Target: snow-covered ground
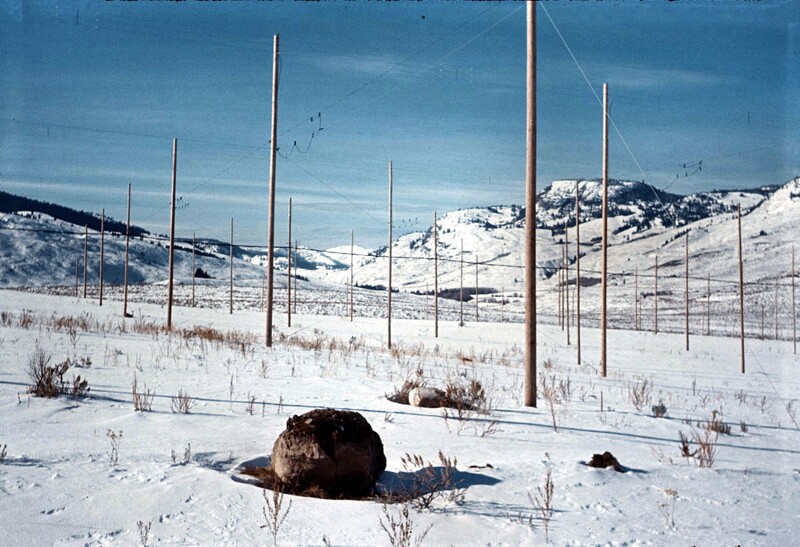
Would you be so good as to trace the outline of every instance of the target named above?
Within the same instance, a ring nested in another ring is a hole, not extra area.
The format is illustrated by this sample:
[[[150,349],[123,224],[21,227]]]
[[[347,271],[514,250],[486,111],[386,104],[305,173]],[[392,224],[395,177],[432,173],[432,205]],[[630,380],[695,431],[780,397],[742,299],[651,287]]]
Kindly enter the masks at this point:
[[[746,374],[740,374],[739,342],[735,338],[694,336],[686,352],[682,335],[617,330],[609,333],[608,378],[598,371],[598,331],[586,327],[582,333],[582,365],[558,326],[539,327],[538,369],[557,394],[552,413],[540,390],[539,408],[523,407],[522,324],[469,321],[460,328],[452,305],[436,339],[431,319],[397,319],[393,322],[394,352],[386,349],[386,319],[357,316],[352,323],[344,312],[318,316],[314,306],[301,307],[288,329],[284,313],[276,313],[276,346],[268,350],[263,342],[265,320],[257,302],[230,315],[220,286],[220,306],[174,309],[175,334],[156,331],[165,318],[160,285],[138,288],[129,307],[136,317],[123,320],[118,293],[110,292],[103,306],[72,296],[0,290],[0,511],[0,536],[7,545],[137,545],[253,545],[273,542],[265,524],[263,491],[241,478],[242,465],[266,460],[288,417],[321,406],[362,412],[383,440],[388,464],[383,483],[404,470],[401,459],[407,452],[439,465],[438,452],[457,459],[456,485],[463,489],[463,503],[434,502],[431,510],[409,512],[416,534],[431,526],[423,545],[544,545],[546,523],[532,502],[550,470],[554,487],[548,540],[556,545],[793,545],[800,534],[800,451],[798,358],[789,340],[746,340]],[[291,497],[291,507],[276,537],[280,545],[390,545],[380,523],[385,511],[378,501],[341,501]],[[384,397],[419,369],[433,385],[462,377],[480,379],[493,402],[490,414],[444,419],[442,411],[396,405]],[[91,391],[86,399],[30,397],[26,369],[38,345],[54,363],[89,358],[91,366],[70,370],[88,381]],[[716,438],[716,459],[709,469],[681,455],[679,435],[701,435],[715,412],[732,430]],[[238,343],[226,345],[177,334],[195,326],[206,326],[233,334]],[[611,451],[628,470],[622,473],[585,466],[593,454]],[[152,412],[134,412],[131,386],[135,377],[139,391],[153,391]],[[189,414],[172,413],[171,401],[181,389],[195,401]],[[643,391],[644,380],[651,390],[638,410],[631,392]],[[652,417],[652,405],[665,405],[665,418]],[[342,299],[321,291],[306,299]],[[389,515],[400,519],[400,506],[388,506]]]

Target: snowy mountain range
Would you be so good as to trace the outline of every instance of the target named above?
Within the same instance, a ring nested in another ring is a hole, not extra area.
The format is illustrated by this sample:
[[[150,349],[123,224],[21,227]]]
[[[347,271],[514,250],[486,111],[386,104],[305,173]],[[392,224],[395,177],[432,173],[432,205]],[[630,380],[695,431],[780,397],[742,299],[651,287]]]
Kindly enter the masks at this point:
[[[682,196],[668,193],[638,181],[609,181],[609,271],[645,272],[653,268],[655,254],[662,255],[662,271],[667,275],[678,275],[675,266],[683,264],[683,241],[672,243],[689,232],[690,255],[696,257],[720,256],[718,261],[699,260],[695,263],[693,275],[735,276],[737,266],[734,241],[729,239],[737,234],[734,218],[738,205],[742,207],[744,233],[760,253],[756,270],[751,272],[760,279],[777,276],[769,272],[771,261],[786,262],[800,216],[800,177],[779,186],[766,186],[751,190],[705,192]],[[523,284],[523,262],[525,207],[512,205],[465,209],[444,214],[437,222],[439,246],[439,287],[458,287],[460,283],[462,247],[467,276],[466,287],[473,287],[476,258],[480,287],[520,290]],[[580,224],[582,266],[586,272],[599,270],[599,254],[601,239],[602,184],[596,180],[563,180],[554,182],[537,196],[537,261],[540,279],[549,280],[561,264],[562,243],[568,242],[567,257],[570,264],[575,263],[575,192],[580,191]],[[407,234],[394,241],[393,285],[405,290],[432,290],[433,229]],[[386,247],[360,259],[355,266],[355,283],[384,285],[387,281]],[[324,277],[341,283],[349,272],[326,271]],[[733,250],[727,254],[720,253],[724,244]]]
[[[609,184],[609,268],[610,272],[651,272],[657,254],[664,277],[683,275],[684,235],[688,233],[693,276],[736,277],[736,208],[741,204],[748,279],[778,281],[787,277],[791,245],[795,243],[800,211],[800,177],[784,184],[739,191],[713,191],[681,196],[663,191],[641,182],[612,180]],[[458,288],[461,282],[462,256],[468,293],[477,285],[481,292],[519,291],[523,287],[525,207],[510,205],[464,209],[443,214],[437,221],[439,290]],[[84,245],[83,228],[41,213],[0,214],[0,287],[73,284],[77,268],[81,280]],[[567,241],[567,263],[575,263],[575,192],[580,192],[582,286],[593,286],[600,264],[602,184],[597,180],[558,180],[543,190],[537,197],[537,276],[548,286],[562,262],[562,244]],[[402,291],[432,292],[433,288],[433,227],[404,235],[393,242],[393,286]],[[297,267],[301,277],[339,286],[350,281],[350,246],[344,245],[327,251],[299,248]],[[167,242],[155,236],[142,235],[131,239],[131,282],[136,283],[165,282],[167,267]],[[388,285],[387,247],[374,250],[354,249],[354,284],[369,288]],[[226,242],[199,239],[195,251],[195,265],[218,279],[227,280],[230,248]],[[262,285],[266,253],[264,249],[234,247],[236,284]],[[124,261],[124,235],[105,234],[105,283],[121,283]],[[181,241],[176,247],[176,274],[179,282],[192,278],[191,242]],[[89,229],[89,283],[97,283],[99,255],[99,233]],[[276,250],[276,269],[286,272],[286,248]],[[624,284],[631,280],[623,276],[610,282]],[[285,275],[276,276],[277,287],[285,282]]]

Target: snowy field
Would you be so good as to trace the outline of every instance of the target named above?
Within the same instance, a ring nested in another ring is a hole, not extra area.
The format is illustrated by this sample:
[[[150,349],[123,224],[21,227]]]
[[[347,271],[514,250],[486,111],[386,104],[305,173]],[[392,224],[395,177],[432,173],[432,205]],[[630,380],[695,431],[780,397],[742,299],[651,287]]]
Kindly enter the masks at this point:
[[[402,457],[415,454],[439,467],[439,452],[457,460],[453,495],[439,495],[427,509],[408,512],[414,536],[429,528],[422,545],[751,545],[792,545],[800,534],[800,428],[798,359],[789,340],[746,340],[747,374],[741,374],[738,338],[691,336],[691,351],[685,351],[683,334],[610,331],[607,379],[598,374],[598,331],[583,329],[582,366],[558,326],[540,326],[538,360],[541,376],[538,408],[523,407],[522,325],[518,323],[456,323],[452,304],[436,340],[430,319],[393,320],[394,352],[386,349],[386,319],[337,315],[296,314],[289,329],[284,314],[276,314],[275,348],[264,347],[264,315],[256,308],[243,310],[175,308],[173,334],[162,332],[165,308],[139,293],[129,307],[136,317],[123,320],[121,303],[113,293],[103,304],[68,296],[0,290],[0,535],[5,545],[271,545],[262,491],[239,473],[245,464],[266,462],[289,416],[324,406],[360,411],[382,438],[388,463],[380,482],[388,483],[405,471]],[[276,536],[280,545],[390,545],[385,513],[401,520],[401,505],[383,506],[380,501],[338,501],[286,496],[292,503]],[[418,371],[432,385],[478,378],[491,400],[489,413],[444,417],[442,410],[395,405],[385,397]],[[38,347],[53,365],[68,359],[83,365],[67,371],[89,381],[89,397],[47,399],[30,396],[27,369]],[[623,473],[586,466],[593,454],[611,451],[625,469]],[[712,461],[682,455],[680,435],[687,437],[687,450],[694,453],[701,438],[713,452]],[[138,393],[152,393],[152,411],[135,412],[131,387],[135,380]],[[540,494],[549,471],[553,483],[552,513],[543,512]],[[179,391],[192,397],[189,413],[172,412]],[[203,340],[197,326],[228,334],[227,341]],[[661,403],[667,409],[664,418],[652,416]],[[709,421],[730,432],[708,432]]]

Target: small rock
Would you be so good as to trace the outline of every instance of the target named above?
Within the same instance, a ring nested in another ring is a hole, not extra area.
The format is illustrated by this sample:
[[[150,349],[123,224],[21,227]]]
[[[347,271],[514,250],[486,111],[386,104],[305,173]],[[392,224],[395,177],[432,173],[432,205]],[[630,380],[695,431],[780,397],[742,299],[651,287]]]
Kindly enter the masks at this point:
[[[610,452],[607,451],[602,454],[594,454],[588,464],[590,467],[597,468],[606,468],[611,467],[618,472],[622,472],[623,468],[618,461]]]

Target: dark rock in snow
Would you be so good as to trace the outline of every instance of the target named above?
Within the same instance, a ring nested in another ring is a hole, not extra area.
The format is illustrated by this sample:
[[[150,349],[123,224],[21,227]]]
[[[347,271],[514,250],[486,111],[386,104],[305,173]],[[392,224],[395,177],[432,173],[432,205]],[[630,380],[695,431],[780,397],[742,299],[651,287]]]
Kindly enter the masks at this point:
[[[607,451],[602,454],[594,454],[588,464],[590,467],[597,468],[606,468],[611,467],[618,472],[622,472],[623,468],[618,461],[610,452]]]
[[[318,409],[288,419],[286,430],[280,434],[273,447],[272,462],[277,487],[287,493],[329,498],[360,498],[371,494],[378,477],[385,470],[386,462],[381,439],[362,415],[356,412],[327,409]]]

